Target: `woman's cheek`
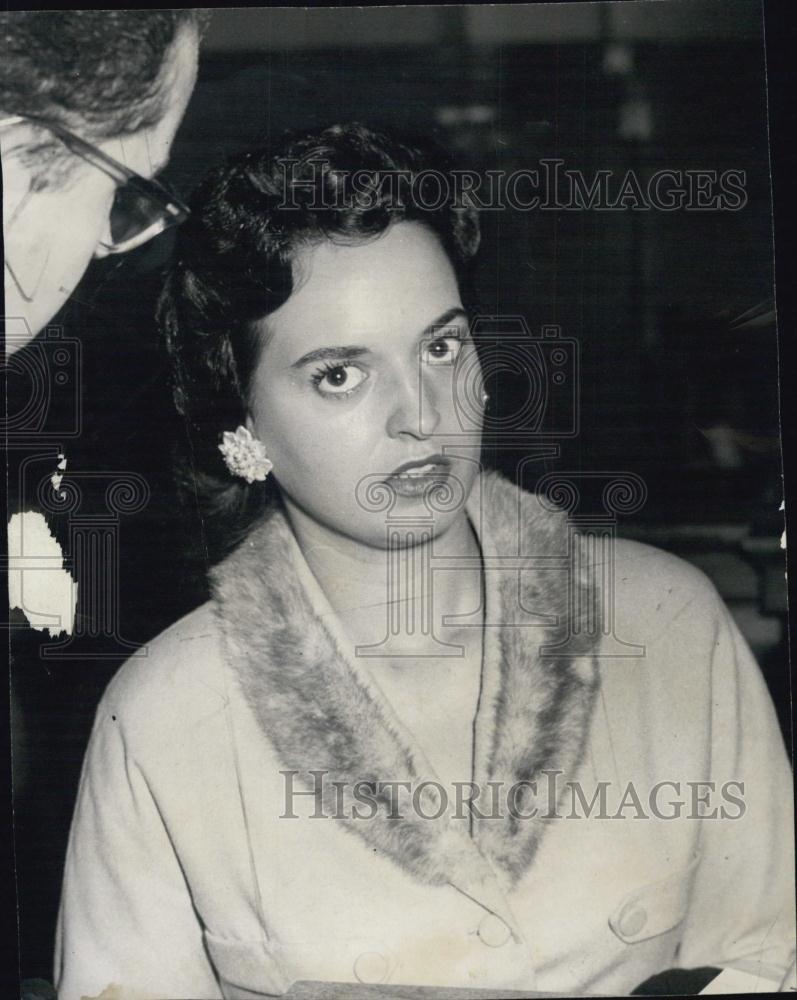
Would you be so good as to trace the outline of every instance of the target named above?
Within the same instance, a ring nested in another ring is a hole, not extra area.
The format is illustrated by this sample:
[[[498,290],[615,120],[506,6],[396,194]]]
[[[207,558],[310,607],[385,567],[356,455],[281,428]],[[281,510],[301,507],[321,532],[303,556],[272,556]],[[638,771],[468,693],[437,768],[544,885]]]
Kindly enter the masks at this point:
[[[264,390],[263,396],[267,403],[259,409],[254,428],[275,464],[275,477],[281,479],[277,469],[282,468],[284,480],[298,474],[319,476],[333,472],[338,479],[344,469],[360,475],[376,470],[383,450],[381,444],[384,438],[385,416],[373,394],[337,399],[323,398],[317,390],[297,391],[292,385],[290,393]]]

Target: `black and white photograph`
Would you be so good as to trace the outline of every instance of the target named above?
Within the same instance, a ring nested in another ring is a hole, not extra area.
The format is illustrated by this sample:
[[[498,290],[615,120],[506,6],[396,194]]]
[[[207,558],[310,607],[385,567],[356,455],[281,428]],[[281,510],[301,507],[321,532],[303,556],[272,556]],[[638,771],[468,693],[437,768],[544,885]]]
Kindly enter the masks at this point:
[[[14,946],[20,1000],[402,1000],[739,994],[797,991],[791,693],[782,420],[784,330],[773,197],[774,90],[767,46],[779,27],[760,0],[601,0],[559,3],[134,9],[0,10],[0,145],[3,197],[6,558]]]

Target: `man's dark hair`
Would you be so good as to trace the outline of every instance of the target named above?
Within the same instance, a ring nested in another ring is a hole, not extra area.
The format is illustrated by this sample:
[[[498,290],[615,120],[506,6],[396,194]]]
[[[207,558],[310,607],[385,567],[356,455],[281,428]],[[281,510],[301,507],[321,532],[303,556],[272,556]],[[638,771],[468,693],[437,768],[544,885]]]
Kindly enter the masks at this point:
[[[161,72],[170,47],[181,27],[194,27],[201,33],[208,18],[204,12],[186,10],[130,10],[0,11],[0,112],[4,115],[31,115],[54,121],[90,140],[132,133],[158,123],[168,101],[168,90],[161,86]]]
[[[480,241],[477,211],[457,190],[453,163],[442,149],[377,132],[356,123],[288,137],[280,148],[259,147],[237,155],[205,178],[191,199],[192,215],[178,233],[175,261],[161,297],[159,316],[173,360],[176,404],[185,421],[191,458],[186,485],[201,498],[203,523],[212,523],[221,512],[222,549],[233,543],[274,498],[259,482],[251,487],[227,473],[218,450],[221,433],[245,423],[249,393],[262,342],[262,320],[279,308],[293,292],[293,263],[300,250],[327,241],[357,245],[377,237],[398,221],[417,221],[436,235],[455,269],[467,307],[468,269]]]

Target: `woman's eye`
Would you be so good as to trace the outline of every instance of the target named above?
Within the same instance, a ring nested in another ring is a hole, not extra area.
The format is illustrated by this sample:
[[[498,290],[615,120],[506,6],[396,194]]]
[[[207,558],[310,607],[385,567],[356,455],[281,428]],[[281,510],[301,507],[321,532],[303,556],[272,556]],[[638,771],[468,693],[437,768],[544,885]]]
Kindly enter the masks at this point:
[[[456,361],[463,346],[463,342],[461,338],[452,336],[436,338],[429,343],[426,349],[426,359],[428,364],[435,365],[448,365],[452,364]]]
[[[312,377],[313,383],[321,394],[329,396],[346,396],[358,388],[369,377],[362,369],[353,364],[336,364],[325,367],[314,373]]]

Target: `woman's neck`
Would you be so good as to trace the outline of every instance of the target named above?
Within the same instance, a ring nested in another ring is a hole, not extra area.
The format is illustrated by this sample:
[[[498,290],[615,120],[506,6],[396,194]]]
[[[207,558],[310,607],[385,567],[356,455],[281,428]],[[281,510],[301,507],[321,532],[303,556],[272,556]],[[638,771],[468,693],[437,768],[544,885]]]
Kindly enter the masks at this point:
[[[370,642],[373,636],[384,631],[388,605],[398,617],[405,618],[408,604],[414,606],[417,622],[432,608],[437,621],[446,616],[467,614],[479,607],[481,578],[478,540],[465,511],[432,541],[421,542],[409,548],[390,551],[366,545],[344,536],[321,524],[286,500],[285,506],[296,538],[304,557],[332,607],[357,642]],[[469,557],[470,571],[451,571],[431,573],[433,546],[435,557],[455,555]]]

